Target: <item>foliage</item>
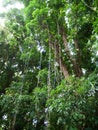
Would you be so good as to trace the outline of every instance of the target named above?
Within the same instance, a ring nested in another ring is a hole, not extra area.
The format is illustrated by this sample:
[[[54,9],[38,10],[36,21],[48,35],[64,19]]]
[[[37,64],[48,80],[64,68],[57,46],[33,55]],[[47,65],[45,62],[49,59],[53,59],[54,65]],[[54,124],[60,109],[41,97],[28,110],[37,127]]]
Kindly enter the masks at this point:
[[[73,78],[75,77],[71,77],[67,79],[62,81],[61,85],[56,88],[57,89],[52,90],[50,96],[52,97],[48,100],[47,104],[49,108],[50,117],[50,121],[51,127],[50,129],[82,129],[87,129],[91,128],[93,129],[97,129],[97,122],[98,120],[96,114],[98,107],[98,102],[96,101],[98,97],[96,97],[97,91],[95,91],[94,83],[93,85],[90,80],[83,78],[79,79]],[[95,109],[92,108],[94,107]]]
[[[9,11],[2,14],[1,12],[0,17],[5,19],[5,25],[0,27],[0,130],[58,130],[97,130],[98,124],[98,77],[98,43],[98,17],[97,0],[93,1],[94,0],[53,0],[19,0],[15,1],[9,0],[4,1],[4,6],[8,8],[11,3],[11,6],[19,2],[25,5],[24,9],[17,9],[16,7],[8,10]]]

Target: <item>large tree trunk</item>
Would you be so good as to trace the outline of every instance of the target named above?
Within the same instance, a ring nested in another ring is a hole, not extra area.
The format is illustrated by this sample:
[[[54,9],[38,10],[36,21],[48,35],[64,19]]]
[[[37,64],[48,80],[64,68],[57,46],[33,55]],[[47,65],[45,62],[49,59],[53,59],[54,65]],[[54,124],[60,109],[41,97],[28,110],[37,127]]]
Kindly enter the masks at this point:
[[[74,41],[76,53],[77,57],[76,55],[76,61],[78,65],[79,68],[78,68],[80,76],[82,76],[83,75],[81,65],[81,56],[80,49],[78,45],[78,40],[76,38]]]
[[[69,73],[66,65],[62,58],[60,53],[61,51],[61,49],[59,45],[55,42],[54,44],[52,43],[50,43],[50,47],[53,49],[55,57],[56,62],[59,64],[60,68],[60,70],[63,74],[66,79],[69,75]]]
[[[61,32],[61,34],[63,42],[65,49],[65,51],[69,59],[73,65],[73,69],[75,74],[77,77],[81,77],[82,75],[82,70],[79,64],[79,60],[76,59],[78,58],[73,58],[73,56],[71,54],[68,46],[67,37],[64,31],[64,29],[62,29]],[[79,48],[78,45],[75,41],[75,48],[78,52]],[[78,53],[77,54],[78,56]],[[80,56],[79,55],[79,57],[80,57]]]
[[[66,79],[69,75],[69,73],[66,65],[62,58],[61,53],[61,48],[56,39],[55,38],[55,42],[53,44],[52,39],[54,39],[53,35],[50,34],[49,29],[47,26],[49,38],[49,47],[51,47],[52,48],[54,52],[55,58],[60,67],[60,70],[63,74]],[[57,24],[58,36],[59,34],[59,27]]]
[[[55,48],[54,46],[56,60],[58,63],[60,67],[60,69],[66,79],[69,75],[69,73],[67,67],[62,58],[61,53],[61,47],[57,44],[55,42]]]

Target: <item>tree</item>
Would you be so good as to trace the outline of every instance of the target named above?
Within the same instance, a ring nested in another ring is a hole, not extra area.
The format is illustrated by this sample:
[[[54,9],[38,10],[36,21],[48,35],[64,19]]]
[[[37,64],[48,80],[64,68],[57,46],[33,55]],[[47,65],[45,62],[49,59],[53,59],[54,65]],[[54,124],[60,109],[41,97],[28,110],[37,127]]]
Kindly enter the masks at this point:
[[[5,26],[0,28],[0,69],[0,90],[1,94],[0,99],[0,106],[1,110],[0,115],[0,125],[1,129],[11,130],[45,130],[43,129],[52,130],[85,130],[89,129],[93,130],[97,130],[98,120],[98,111],[97,113],[98,105],[98,97],[97,90],[98,92],[97,67],[97,33],[97,5],[97,1],[83,0],[80,1],[76,0],[53,0],[29,0],[31,1],[23,0],[18,0],[24,3],[25,7],[21,10],[14,8],[5,14],[0,15],[6,19]],[[13,0],[9,0],[9,4],[13,4]],[[7,1],[4,2],[6,7],[8,5]]]

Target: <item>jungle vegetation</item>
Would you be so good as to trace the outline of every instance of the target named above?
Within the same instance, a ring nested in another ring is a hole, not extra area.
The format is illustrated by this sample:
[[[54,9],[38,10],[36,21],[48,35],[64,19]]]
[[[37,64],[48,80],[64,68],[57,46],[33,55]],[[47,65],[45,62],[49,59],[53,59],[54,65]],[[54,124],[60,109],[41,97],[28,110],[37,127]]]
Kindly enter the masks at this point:
[[[98,0],[6,0],[2,3],[5,8],[18,2],[24,5],[25,8],[19,9],[14,6],[6,12],[0,13],[0,18],[5,20],[4,26],[0,25],[0,130],[98,130],[98,62]]]

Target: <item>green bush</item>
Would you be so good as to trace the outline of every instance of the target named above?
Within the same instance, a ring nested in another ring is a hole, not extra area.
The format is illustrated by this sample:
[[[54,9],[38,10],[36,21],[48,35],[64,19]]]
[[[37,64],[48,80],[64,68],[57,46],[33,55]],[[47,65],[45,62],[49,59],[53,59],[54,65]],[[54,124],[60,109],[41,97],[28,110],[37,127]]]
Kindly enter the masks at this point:
[[[94,86],[89,79],[81,78],[82,79],[76,78],[71,77],[67,79],[62,81],[62,83],[53,90],[51,92],[50,96],[51,98],[47,100],[47,105],[49,109],[50,119],[50,124],[51,129],[58,130],[79,130],[85,129],[85,130],[90,128],[95,130],[96,128],[97,130],[98,120],[96,114],[98,107],[98,100],[97,102],[98,95],[96,98],[96,93],[95,88]]]

